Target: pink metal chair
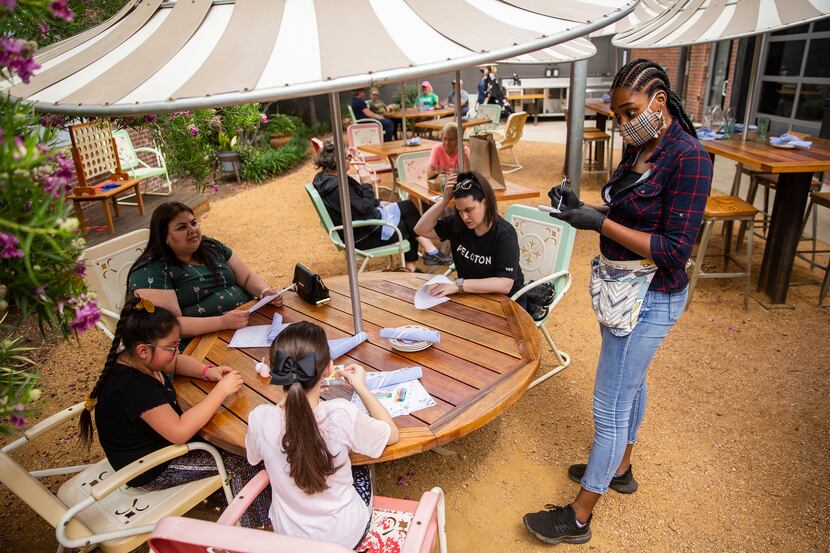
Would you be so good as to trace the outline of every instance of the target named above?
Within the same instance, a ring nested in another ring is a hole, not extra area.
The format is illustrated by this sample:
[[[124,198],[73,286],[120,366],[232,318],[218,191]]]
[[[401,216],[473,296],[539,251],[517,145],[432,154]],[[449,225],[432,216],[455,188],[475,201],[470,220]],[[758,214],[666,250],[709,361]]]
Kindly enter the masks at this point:
[[[347,129],[348,148],[357,150],[361,146],[371,144],[383,144],[383,130],[381,124],[375,121],[366,121],[366,122],[351,124]],[[393,167],[387,158],[360,151],[364,161],[372,167],[375,172],[380,173],[388,173],[393,171]]]
[[[322,140],[318,138],[314,137],[312,138],[311,139],[311,144],[314,154],[318,154],[323,148],[324,144]]]
[[[261,530],[242,528],[235,525],[253,501],[269,483],[268,473],[264,470],[259,473],[242,489],[215,523],[179,517],[167,517],[158,522],[148,542],[152,551],[159,553],[207,553],[226,550],[238,553],[273,553],[301,551],[313,551],[317,553],[344,553],[351,550],[333,544],[285,536]],[[357,550],[372,553],[395,551],[402,553],[432,553],[437,538],[441,553],[446,553],[445,516],[444,495],[440,487],[424,493],[419,502],[377,496],[373,498],[372,524],[366,537]]]

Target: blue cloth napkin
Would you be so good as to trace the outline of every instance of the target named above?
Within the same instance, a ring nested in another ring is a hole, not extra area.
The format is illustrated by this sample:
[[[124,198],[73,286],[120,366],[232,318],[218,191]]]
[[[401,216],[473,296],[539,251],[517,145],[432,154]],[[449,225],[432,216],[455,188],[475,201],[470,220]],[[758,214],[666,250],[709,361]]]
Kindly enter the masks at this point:
[[[743,130],[743,124],[741,123],[736,123],[735,126],[735,131],[738,132],[742,132]],[[747,129],[751,131],[757,130],[757,125],[750,124]]]
[[[334,360],[340,357],[353,349],[368,339],[368,335],[364,332],[348,337],[330,340],[328,341],[331,359]]]
[[[795,147],[795,148],[808,149],[812,146],[812,142],[799,139],[799,138],[786,133],[778,137],[770,137],[769,140],[771,144],[776,146],[787,145]]]
[[[609,102],[610,100],[610,95],[606,93],[602,95],[602,100],[605,102]]]
[[[440,332],[436,330],[405,328],[401,327],[399,328],[384,328],[379,332],[380,337],[389,339],[408,340],[418,342],[423,341],[433,343],[440,343]]]
[[[406,382],[419,379],[423,377],[423,370],[419,365],[412,367],[407,367],[392,371],[373,372],[366,375],[366,385],[368,390],[375,390],[381,388],[393,386]]]
[[[268,333],[267,338],[269,346],[274,341],[281,331],[285,329],[289,324],[282,324],[282,315],[276,312],[273,317],[271,328]]]
[[[710,129],[697,129],[698,139],[702,141],[705,140],[715,140],[723,138],[723,134],[717,133]]]
[[[386,222],[395,226],[395,227],[399,226],[401,216],[399,204],[392,202],[385,206],[378,208],[381,214],[381,218]],[[389,240],[393,235],[395,229],[389,226],[383,226],[381,229],[381,240]]]

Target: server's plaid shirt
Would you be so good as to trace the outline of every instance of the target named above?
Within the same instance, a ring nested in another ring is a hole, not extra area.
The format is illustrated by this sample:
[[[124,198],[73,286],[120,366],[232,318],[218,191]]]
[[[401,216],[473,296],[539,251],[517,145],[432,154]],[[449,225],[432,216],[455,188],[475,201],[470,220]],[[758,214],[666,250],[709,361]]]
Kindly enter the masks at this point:
[[[698,140],[684,131],[678,122],[674,120],[649,160],[652,165],[648,178],[611,199],[608,218],[629,228],[651,234],[651,254],[658,269],[649,289],[668,293],[681,291],[689,284],[685,266],[691,254],[702,221],[703,213],[710,190],[713,168],[711,159]],[[642,257],[603,235],[600,240],[601,253],[609,260],[634,260]],[[623,158],[603,192],[604,199],[608,189],[630,170],[636,159],[637,148],[627,147]]]

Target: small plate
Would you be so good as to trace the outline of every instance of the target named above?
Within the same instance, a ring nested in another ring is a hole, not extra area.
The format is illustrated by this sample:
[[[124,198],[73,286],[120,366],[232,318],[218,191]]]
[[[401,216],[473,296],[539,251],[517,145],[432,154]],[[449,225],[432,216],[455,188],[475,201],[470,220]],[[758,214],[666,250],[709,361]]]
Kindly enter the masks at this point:
[[[777,148],[784,149],[795,149],[795,146],[794,146],[790,144],[776,144],[770,143],[770,146]]]
[[[419,341],[417,342],[409,340],[389,339],[390,344],[393,349],[406,352],[412,352],[421,351],[431,346],[431,342],[423,341]],[[426,328],[418,325],[405,325],[400,328],[409,328],[426,330],[430,330]]]

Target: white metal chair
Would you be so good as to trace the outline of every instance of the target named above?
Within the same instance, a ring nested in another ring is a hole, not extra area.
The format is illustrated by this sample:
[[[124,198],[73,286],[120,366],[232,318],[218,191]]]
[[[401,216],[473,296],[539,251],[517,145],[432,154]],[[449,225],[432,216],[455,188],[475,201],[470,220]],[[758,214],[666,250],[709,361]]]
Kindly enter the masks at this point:
[[[115,142],[122,169],[127,172],[130,178],[144,180],[154,177],[164,177],[162,184],[158,189],[152,191],[142,190],[142,195],[169,196],[172,192],[172,185],[164,157],[158,148],[143,147],[135,148],[126,129],[113,130],[112,136]],[[151,166],[138,156],[138,152],[150,153],[155,156],[156,167]],[[119,203],[126,205],[138,205],[124,200],[134,195],[127,195],[119,198]]]
[[[572,226],[532,207],[523,205],[513,205],[507,208],[506,218],[517,231],[520,251],[520,265],[527,284],[513,295],[511,299],[516,300],[532,289],[548,281],[554,286],[555,294],[553,302],[549,305],[544,319],[537,321],[536,325],[548,343],[559,364],[546,372],[531,383],[528,388],[534,387],[567,367],[572,360],[568,354],[558,349],[546,325],[551,312],[571,287],[572,278],[569,269],[569,265],[576,233]]]
[[[0,450],[0,481],[55,529],[59,553],[66,548],[79,548],[86,552],[98,546],[104,553],[127,553],[145,542],[158,520],[166,516],[184,514],[217,490],[222,489],[228,501],[232,500],[232,493],[227,483],[227,474],[218,451],[212,445],[196,442],[180,445],[171,445],[146,456],[115,472],[105,458],[96,464],[61,467],[30,472],[11,457],[11,452],[64,423],[75,420],[84,409],[84,403],[79,403],[62,411],[31,427],[19,438]],[[151,491],[126,486],[127,482],[158,465],[196,449],[208,451],[215,459],[218,469],[217,475],[163,490]],[[64,483],[55,495],[39,481],[42,477],[76,474]]]
[[[85,279],[90,290],[96,294],[96,299],[103,315],[110,321],[113,329],[119,318],[126,296],[128,273],[146,247],[149,236],[149,229],[139,229],[86,249],[83,254],[86,272]],[[112,340],[113,336],[111,329],[102,320],[95,324]]]
[[[476,107],[475,118],[485,118],[490,119],[490,123],[480,125],[473,127],[472,131],[475,135],[478,133],[497,130],[500,122],[502,111],[502,106],[495,104],[481,104]]]

